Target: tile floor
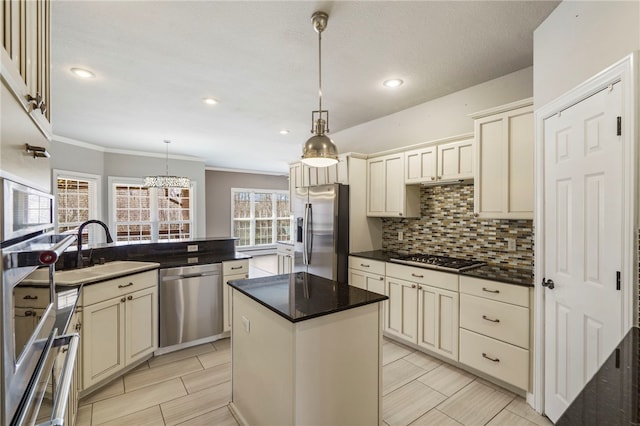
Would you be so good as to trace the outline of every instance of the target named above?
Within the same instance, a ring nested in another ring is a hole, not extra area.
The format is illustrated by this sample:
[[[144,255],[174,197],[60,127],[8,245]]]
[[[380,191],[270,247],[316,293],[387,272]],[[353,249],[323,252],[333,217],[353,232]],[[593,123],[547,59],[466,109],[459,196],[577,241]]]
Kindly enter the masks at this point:
[[[231,394],[230,339],[216,341],[153,358],[80,401],[80,406],[77,421],[77,426],[119,425],[237,425],[227,407]],[[500,426],[551,425],[548,419],[535,413],[522,398],[466,372],[451,366],[427,355],[386,339],[383,345],[383,418],[385,425],[481,425]],[[272,273],[275,262],[265,256],[251,261],[250,276]]]

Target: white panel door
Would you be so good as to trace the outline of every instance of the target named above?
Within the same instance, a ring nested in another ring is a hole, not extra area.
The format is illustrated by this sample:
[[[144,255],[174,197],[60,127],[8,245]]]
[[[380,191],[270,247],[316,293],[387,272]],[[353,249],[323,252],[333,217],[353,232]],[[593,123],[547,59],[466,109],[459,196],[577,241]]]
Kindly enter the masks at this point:
[[[619,83],[545,120],[544,125],[545,278],[553,281],[556,288],[545,290],[545,414],[555,422],[617,345],[622,335],[622,315],[621,292],[616,289],[617,271],[621,271],[622,257],[622,141],[616,130],[617,116],[621,116],[622,91]]]

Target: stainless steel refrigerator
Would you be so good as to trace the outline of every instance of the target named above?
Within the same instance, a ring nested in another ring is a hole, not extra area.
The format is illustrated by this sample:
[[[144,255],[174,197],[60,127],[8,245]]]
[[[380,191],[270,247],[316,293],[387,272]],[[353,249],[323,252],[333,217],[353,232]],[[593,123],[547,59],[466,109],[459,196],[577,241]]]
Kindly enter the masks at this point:
[[[306,272],[347,284],[349,236],[349,186],[339,184],[332,184],[305,188],[297,188],[293,199],[294,213],[295,246],[294,265],[294,272]]]

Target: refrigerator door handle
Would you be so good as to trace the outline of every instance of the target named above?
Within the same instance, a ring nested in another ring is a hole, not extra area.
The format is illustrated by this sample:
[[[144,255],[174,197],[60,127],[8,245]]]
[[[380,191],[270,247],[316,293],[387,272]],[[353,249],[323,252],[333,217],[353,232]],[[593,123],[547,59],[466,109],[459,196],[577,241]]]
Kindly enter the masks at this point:
[[[313,245],[313,224],[312,203],[305,204],[304,236],[304,240],[303,247],[305,258],[304,263],[308,265],[311,263],[311,257]]]
[[[308,232],[307,228],[309,221],[308,222],[309,208],[309,204],[305,204],[304,211],[302,226],[302,246],[303,264],[308,265],[308,257],[307,242]]]

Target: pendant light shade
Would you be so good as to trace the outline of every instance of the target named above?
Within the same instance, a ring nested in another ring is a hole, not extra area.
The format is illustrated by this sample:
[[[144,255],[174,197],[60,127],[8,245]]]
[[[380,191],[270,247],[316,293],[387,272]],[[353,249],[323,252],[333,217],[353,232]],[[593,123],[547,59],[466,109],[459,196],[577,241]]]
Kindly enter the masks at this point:
[[[322,109],[321,61],[321,35],[326,27],[328,19],[328,14],[317,10],[312,16],[312,22],[315,30],[318,34],[319,46],[319,88],[318,92],[319,96],[319,106],[318,110],[312,112],[312,128],[311,132],[315,135],[308,139],[303,148],[302,163],[314,167],[328,167],[338,162],[338,152],[335,144],[325,133],[329,132],[328,123],[328,111]]]
[[[149,176],[145,176],[143,186],[149,188],[189,188],[191,184],[190,179],[186,177],[170,176],[168,173],[168,147],[171,142],[168,140],[163,141],[166,145],[166,152],[165,175]]]

